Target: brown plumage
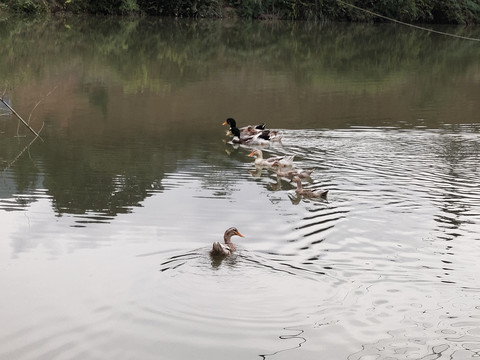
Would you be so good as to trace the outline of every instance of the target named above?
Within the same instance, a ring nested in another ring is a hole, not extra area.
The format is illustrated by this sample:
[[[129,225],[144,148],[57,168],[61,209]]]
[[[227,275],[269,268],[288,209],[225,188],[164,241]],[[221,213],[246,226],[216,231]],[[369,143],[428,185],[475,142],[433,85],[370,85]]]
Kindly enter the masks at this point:
[[[214,242],[213,245],[211,252],[210,250],[211,255],[217,255],[228,256],[232,254],[236,249],[235,245],[231,242],[231,237],[236,235],[241,237],[245,237],[234,227],[230,227],[232,228],[227,229],[224,234],[224,245],[219,242]]]
[[[302,195],[306,197],[313,198],[324,198],[327,196],[328,190],[318,190],[316,191],[308,189],[303,189],[302,186],[301,180],[298,176],[294,176],[293,179],[297,184],[296,192],[298,195]]]
[[[283,170],[284,165],[277,161],[276,165],[278,165],[277,174],[278,176],[290,179],[291,180],[296,176],[302,179],[309,179],[313,171],[311,170],[305,170],[299,171],[292,169],[284,171]]]
[[[294,155],[289,155],[272,157],[264,159],[263,156],[263,152],[259,149],[255,149],[247,156],[251,157],[255,157],[255,161],[254,162],[256,166],[264,166],[269,167],[276,166],[281,163],[282,165],[287,166],[291,166],[293,163]]]

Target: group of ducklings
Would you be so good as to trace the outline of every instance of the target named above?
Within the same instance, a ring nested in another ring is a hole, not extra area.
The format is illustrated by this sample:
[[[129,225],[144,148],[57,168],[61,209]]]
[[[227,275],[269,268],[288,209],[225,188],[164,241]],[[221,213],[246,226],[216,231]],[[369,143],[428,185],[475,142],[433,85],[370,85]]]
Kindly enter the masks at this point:
[[[254,148],[248,156],[256,158],[254,163],[256,167],[261,168],[265,167],[270,169],[275,168],[278,177],[286,178],[295,182],[297,186],[295,191],[298,195],[310,198],[326,198],[328,190],[316,190],[306,189],[302,187],[302,179],[308,179],[313,171],[307,170],[300,171],[293,168],[294,155],[277,156],[264,158],[262,150]],[[253,125],[238,128],[236,122],[233,118],[229,118],[224,121],[222,125],[230,125],[227,135],[231,136],[231,143],[248,146],[265,145],[275,142],[281,142],[282,136],[278,131],[266,129],[265,124]],[[224,244],[219,242],[215,242],[210,253],[214,255],[228,256],[236,250],[235,246],[231,240],[232,236],[237,236],[244,237],[234,226],[225,231],[224,236]]]

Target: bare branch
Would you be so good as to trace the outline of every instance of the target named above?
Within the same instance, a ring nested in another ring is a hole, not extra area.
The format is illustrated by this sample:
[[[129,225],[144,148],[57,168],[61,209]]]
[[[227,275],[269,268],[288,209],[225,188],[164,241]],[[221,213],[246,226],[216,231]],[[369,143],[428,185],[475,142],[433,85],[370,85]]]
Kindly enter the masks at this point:
[[[31,117],[34,111],[39,104],[44,100],[54,91],[55,91],[58,86],[56,86],[41,99],[35,104],[31,111],[28,119],[27,122],[30,123]]]
[[[35,136],[33,140],[19,152],[19,154],[10,162],[7,165],[2,171],[3,172],[4,172],[17,162],[17,160],[21,157],[23,153],[28,150],[28,154],[29,153],[29,149],[32,144],[38,139],[36,138],[42,138],[38,135],[36,136]],[[44,126],[44,124],[43,124],[41,129],[40,129],[39,133],[41,132]]]
[[[12,113],[18,117],[21,121],[35,136],[40,137],[41,140],[43,141],[43,140],[39,135],[23,118],[6,102],[3,97],[0,97],[0,101],[8,108],[12,111]]]

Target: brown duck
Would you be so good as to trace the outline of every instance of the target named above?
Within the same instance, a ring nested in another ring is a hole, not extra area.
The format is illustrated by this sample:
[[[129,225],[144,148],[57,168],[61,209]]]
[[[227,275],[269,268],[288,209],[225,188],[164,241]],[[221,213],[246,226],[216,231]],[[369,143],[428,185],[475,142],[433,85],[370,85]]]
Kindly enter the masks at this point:
[[[296,192],[298,195],[302,195],[309,198],[324,198],[328,195],[328,190],[319,190],[315,191],[310,189],[303,189],[301,180],[298,176],[294,176],[292,181],[296,181],[297,185]]]
[[[236,250],[235,246],[231,241],[231,237],[236,235],[241,237],[245,237],[234,227],[230,227],[232,228],[227,229],[224,234],[224,245],[219,242],[214,242],[213,245],[212,249],[210,252],[211,255],[217,255],[228,256]]]

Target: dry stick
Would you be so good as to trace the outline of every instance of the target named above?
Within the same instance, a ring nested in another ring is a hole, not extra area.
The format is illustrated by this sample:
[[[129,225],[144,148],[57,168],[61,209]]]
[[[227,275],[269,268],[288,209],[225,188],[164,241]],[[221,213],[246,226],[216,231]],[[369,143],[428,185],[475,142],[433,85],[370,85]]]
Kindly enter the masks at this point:
[[[43,141],[43,140],[35,130],[19,115],[2,97],[0,97],[0,101],[8,107],[12,113],[16,115],[29,130]]]
[[[9,164],[8,162],[7,166],[1,171],[4,172],[9,169],[12,165],[16,163],[17,161],[22,155],[25,151],[29,150],[30,146],[35,142],[37,138],[40,138],[41,140],[41,137],[37,136],[35,137],[34,137],[32,141],[20,151],[20,152]],[[42,127],[39,132],[43,129],[43,125]]]
[[[37,106],[46,98],[54,91],[55,91],[58,86],[55,86],[52,90],[45,95],[43,99],[41,99],[36,103],[31,111],[27,122],[28,122],[29,125],[33,113]],[[43,129],[43,124],[42,127]]]

